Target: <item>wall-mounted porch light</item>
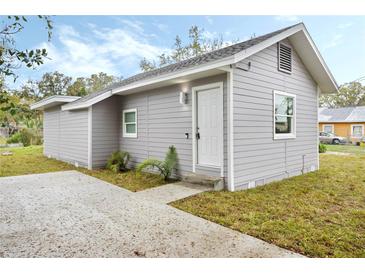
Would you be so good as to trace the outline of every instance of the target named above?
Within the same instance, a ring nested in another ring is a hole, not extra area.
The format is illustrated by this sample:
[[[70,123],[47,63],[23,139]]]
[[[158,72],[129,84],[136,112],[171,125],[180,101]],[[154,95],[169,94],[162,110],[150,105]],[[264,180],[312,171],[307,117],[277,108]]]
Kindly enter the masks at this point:
[[[184,104],[183,105],[187,104],[188,94],[188,93],[181,91],[180,90],[179,99],[180,104]]]

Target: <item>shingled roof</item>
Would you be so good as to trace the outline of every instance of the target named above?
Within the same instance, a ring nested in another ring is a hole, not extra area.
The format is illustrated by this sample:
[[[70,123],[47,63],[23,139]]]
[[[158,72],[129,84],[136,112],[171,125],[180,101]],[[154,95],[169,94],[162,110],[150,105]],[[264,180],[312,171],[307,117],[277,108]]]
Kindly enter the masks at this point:
[[[319,111],[319,122],[325,123],[346,122],[344,123],[357,122],[365,122],[365,106],[358,106],[360,107],[356,107],[334,108],[320,108]]]
[[[225,58],[233,55],[260,43],[295,26],[296,26],[302,23],[299,23],[258,37],[245,41],[238,43],[216,50],[195,57],[176,63],[159,68],[146,72],[140,73],[125,79],[118,83],[116,83],[107,87],[106,88],[83,97],[73,102],[68,104],[68,106],[76,105],[89,100],[100,95],[116,88],[122,87],[136,82],[148,79],[189,68]]]

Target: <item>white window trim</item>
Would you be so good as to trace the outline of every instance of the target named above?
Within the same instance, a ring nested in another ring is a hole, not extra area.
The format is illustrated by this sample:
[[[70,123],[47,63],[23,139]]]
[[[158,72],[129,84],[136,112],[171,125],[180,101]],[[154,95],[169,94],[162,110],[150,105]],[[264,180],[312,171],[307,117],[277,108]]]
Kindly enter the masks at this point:
[[[332,124],[323,124],[322,127],[322,132],[325,132],[324,128],[326,127],[324,126],[331,126],[331,133],[334,133],[334,125]]]
[[[276,90],[274,90],[273,93],[273,135],[274,140],[287,139],[295,139],[296,137],[296,95],[294,94],[289,93]],[[288,134],[278,134],[276,133],[275,118],[276,114],[275,113],[275,106],[276,104],[275,99],[275,95],[281,95],[291,97],[294,99],[293,106],[293,132]]]
[[[360,137],[364,136],[364,125],[362,124],[352,124],[351,127],[351,137],[359,138]],[[355,136],[354,133],[354,127],[357,126],[361,126],[362,130],[362,136]]]
[[[131,109],[123,110],[122,120],[123,126],[123,137],[126,138],[137,138],[138,126],[138,122],[137,109],[135,108],[133,109]],[[125,123],[125,113],[129,113],[131,112],[135,112],[135,122],[133,123]],[[128,124],[135,124],[136,126],[136,132],[134,133],[127,133],[126,129],[126,125]]]

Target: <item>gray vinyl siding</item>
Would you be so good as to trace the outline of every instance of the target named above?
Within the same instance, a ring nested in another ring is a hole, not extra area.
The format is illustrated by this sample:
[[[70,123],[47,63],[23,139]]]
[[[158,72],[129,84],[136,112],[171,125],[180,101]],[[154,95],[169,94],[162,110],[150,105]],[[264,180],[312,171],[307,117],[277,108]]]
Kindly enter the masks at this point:
[[[192,96],[191,98],[192,87],[217,82],[223,82],[224,104],[224,143],[226,144],[226,80],[226,74],[223,74],[178,85],[174,85],[153,90],[149,90],[136,94],[126,96],[122,96],[120,104],[120,116],[122,116],[122,111],[128,109],[136,108],[138,120],[137,130],[138,134],[138,138],[127,138],[123,137],[123,133],[122,118],[120,121],[120,149],[127,151],[132,155],[131,162],[134,165],[148,158],[152,158],[163,159],[169,146],[174,145],[177,150],[179,160],[177,170],[177,176],[184,175],[192,173]],[[188,92],[188,102],[185,106],[179,103],[179,93],[183,90]],[[200,169],[201,173],[209,175],[216,174],[220,177],[220,170],[215,170]],[[224,169],[226,177],[227,165],[227,154],[226,146],[224,146]],[[189,133],[189,139],[186,139],[185,133]]]
[[[108,158],[112,152],[119,150],[119,135],[120,117],[119,110],[120,112],[119,102],[120,96],[113,96],[92,106],[92,167],[97,168],[104,167]]]
[[[318,168],[317,127],[317,86],[297,55],[293,51],[293,70],[291,75],[278,71],[277,56],[277,45],[274,44],[240,63],[245,64],[251,61],[251,68],[248,72],[235,67],[233,78],[233,118],[234,134],[233,138],[234,146],[234,178],[236,189],[243,189],[248,187],[248,182],[252,186],[261,185],[276,180],[295,175],[301,174],[304,164],[304,173]],[[296,139],[273,140],[274,131],[273,120],[273,90],[282,91],[296,95]],[[290,44],[287,40],[283,42]]]
[[[43,122],[43,133],[44,145],[43,143],[44,148],[43,152],[47,157],[58,158],[59,158],[59,134],[60,112],[60,107],[55,107],[53,108],[47,109],[44,111]]]
[[[74,164],[76,163],[81,166],[87,167],[88,163],[88,109],[81,109],[83,110],[65,111],[61,111],[60,114],[60,142],[59,140],[60,153],[59,155],[60,159]]]
[[[87,144],[88,140],[87,136],[88,132],[88,110],[72,111],[61,111],[61,106],[44,110],[44,155],[74,164],[76,163],[81,166],[87,167],[87,159],[88,155],[87,150],[88,149]]]

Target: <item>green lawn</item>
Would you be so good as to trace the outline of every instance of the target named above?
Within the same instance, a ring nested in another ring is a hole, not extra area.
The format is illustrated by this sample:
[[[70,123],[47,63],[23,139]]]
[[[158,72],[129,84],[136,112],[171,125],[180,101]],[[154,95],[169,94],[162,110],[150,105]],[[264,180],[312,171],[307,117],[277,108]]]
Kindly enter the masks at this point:
[[[327,151],[335,152],[348,153],[359,155],[365,155],[365,147],[363,147],[352,145],[327,145],[326,143]]]
[[[275,244],[281,247],[312,257],[365,257],[365,156],[351,156],[321,155],[321,167],[319,171],[273,183],[250,190],[235,192],[207,192],[172,203],[175,207],[220,224]]]
[[[77,170],[84,173],[106,181],[132,191],[138,191],[164,184],[163,180],[160,176],[153,174],[142,174],[137,177],[135,173],[132,171],[117,174],[111,171],[105,169],[93,170],[91,171],[84,168],[77,168],[72,165],[63,162],[48,158],[43,156],[42,152],[43,150],[42,146],[29,146],[31,147],[17,148],[5,148],[0,149],[0,177],[9,176],[30,174],[52,172],[70,170]],[[2,156],[1,153],[5,151],[10,151],[14,154],[10,156]]]

